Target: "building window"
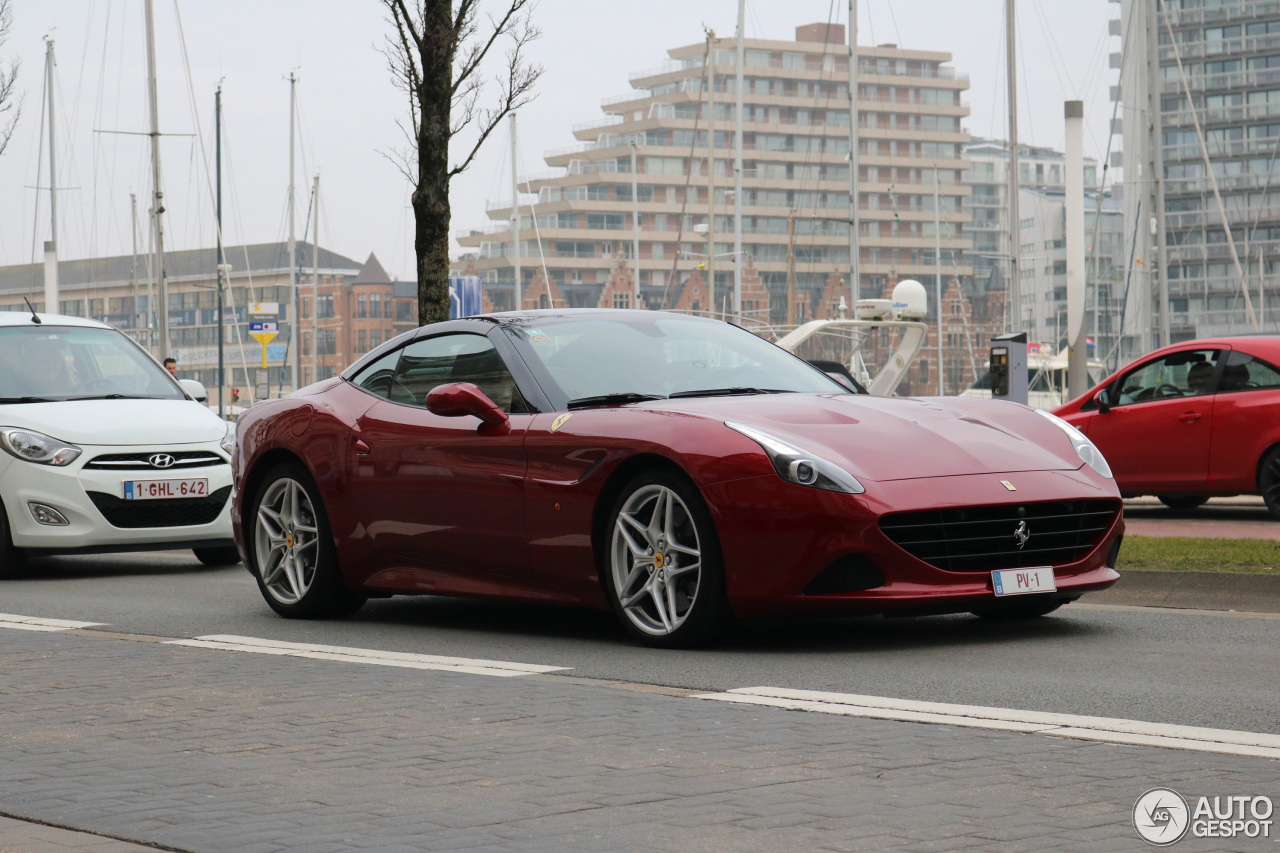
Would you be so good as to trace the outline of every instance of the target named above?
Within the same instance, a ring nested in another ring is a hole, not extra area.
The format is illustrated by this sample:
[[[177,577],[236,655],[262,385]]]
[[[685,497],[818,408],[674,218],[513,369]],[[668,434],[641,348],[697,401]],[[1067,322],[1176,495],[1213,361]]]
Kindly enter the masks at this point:
[[[317,353],[320,355],[331,355],[336,353],[336,330],[320,330],[317,334]],[[304,340],[306,337],[306,333],[304,333]]]
[[[334,315],[334,298],[332,294],[319,296],[317,300],[318,318],[332,318]]]
[[[357,295],[357,318],[366,318],[368,315],[368,299],[367,295],[362,293]]]
[[[369,316],[375,318],[379,318],[383,316],[382,301],[382,294],[378,293],[370,294]]]
[[[413,303],[409,300],[399,300],[396,304],[396,315],[395,320],[398,322],[414,322],[413,311]]]
[[[354,351],[358,354],[368,352],[368,335],[366,331],[362,329],[357,332],[358,343]]]
[[[381,330],[375,329],[370,331],[369,335],[370,337],[370,348],[376,348],[382,344],[383,340],[383,331]]]

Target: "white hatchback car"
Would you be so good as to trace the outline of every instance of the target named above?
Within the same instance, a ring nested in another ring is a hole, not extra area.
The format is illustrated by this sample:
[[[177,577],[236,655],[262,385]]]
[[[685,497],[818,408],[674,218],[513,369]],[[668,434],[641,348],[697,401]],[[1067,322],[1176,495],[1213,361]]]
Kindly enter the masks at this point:
[[[238,563],[229,514],[235,429],[195,399],[204,395],[198,382],[176,380],[131,338],[103,323],[75,317],[0,312],[0,450],[0,575],[29,555],[191,548],[198,559],[209,566]]]

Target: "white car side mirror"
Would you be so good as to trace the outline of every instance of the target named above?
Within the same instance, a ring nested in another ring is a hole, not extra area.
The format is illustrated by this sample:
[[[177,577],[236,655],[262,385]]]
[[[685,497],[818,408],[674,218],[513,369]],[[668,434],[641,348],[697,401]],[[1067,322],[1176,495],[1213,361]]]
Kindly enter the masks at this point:
[[[203,403],[207,402],[208,398],[207,392],[203,384],[195,380],[189,379],[179,379],[178,381],[183,390],[196,401]]]

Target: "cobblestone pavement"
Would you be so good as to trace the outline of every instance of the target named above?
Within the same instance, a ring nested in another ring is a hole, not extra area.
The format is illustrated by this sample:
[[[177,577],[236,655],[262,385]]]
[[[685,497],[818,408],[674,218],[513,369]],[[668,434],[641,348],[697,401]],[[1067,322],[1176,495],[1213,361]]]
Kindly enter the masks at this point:
[[[1129,823],[1135,798],[1152,786],[1168,785],[1186,794],[1266,794],[1280,799],[1280,762],[921,724],[846,718],[700,701],[673,690],[626,689],[558,674],[502,678],[198,649],[109,636],[106,632],[46,633],[0,631],[0,815],[0,851],[136,851],[125,842],[181,851],[564,851],[1147,850]],[[1177,850],[1278,850],[1274,841],[1205,842],[1186,839]],[[55,832],[28,820],[93,834]]]

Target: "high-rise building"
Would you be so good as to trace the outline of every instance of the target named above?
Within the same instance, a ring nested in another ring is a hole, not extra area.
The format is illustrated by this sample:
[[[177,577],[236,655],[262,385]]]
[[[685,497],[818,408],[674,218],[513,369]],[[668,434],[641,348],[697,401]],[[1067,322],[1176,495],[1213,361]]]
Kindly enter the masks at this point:
[[[1128,240],[1137,240],[1126,331],[1129,351],[1137,353],[1163,343],[1213,335],[1254,331],[1255,327],[1275,331],[1280,302],[1274,286],[1280,242],[1280,30],[1280,4],[1258,0],[1123,0],[1111,33],[1121,37],[1121,51],[1112,57],[1112,67],[1122,67],[1121,84],[1112,94],[1123,102],[1124,208]],[[1162,200],[1166,258],[1161,258],[1157,222]],[[1161,317],[1167,288],[1168,320]]]
[[[706,42],[674,48],[663,66],[631,74],[632,92],[604,101],[605,118],[572,128],[580,144],[545,155],[555,174],[524,179],[519,188],[537,196],[521,198],[522,305],[631,306],[636,266],[644,306],[719,312],[732,305],[734,249],[735,38],[714,40],[714,87],[708,87]],[[745,319],[778,324],[834,315],[850,292],[849,117],[847,50],[843,25],[798,26],[795,41],[745,40],[743,125],[743,314]],[[860,294],[864,297],[887,296],[891,277],[929,279],[934,275],[934,170],[939,182],[942,257],[946,277],[970,281],[968,221],[961,199],[969,190],[962,184],[966,77],[950,67],[951,54],[883,46],[859,49]],[[514,307],[512,212],[509,199],[487,211],[495,226],[458,236],[460,246],[477,250],[470,262],[484,281],[487,300],[498,308]],[[708,125],[713,125],[714,156],[708,168]],[[633,182],[639,216],[638,236],[633,231]],[[794,303],[789,305],[788,270],[793,270]]]

